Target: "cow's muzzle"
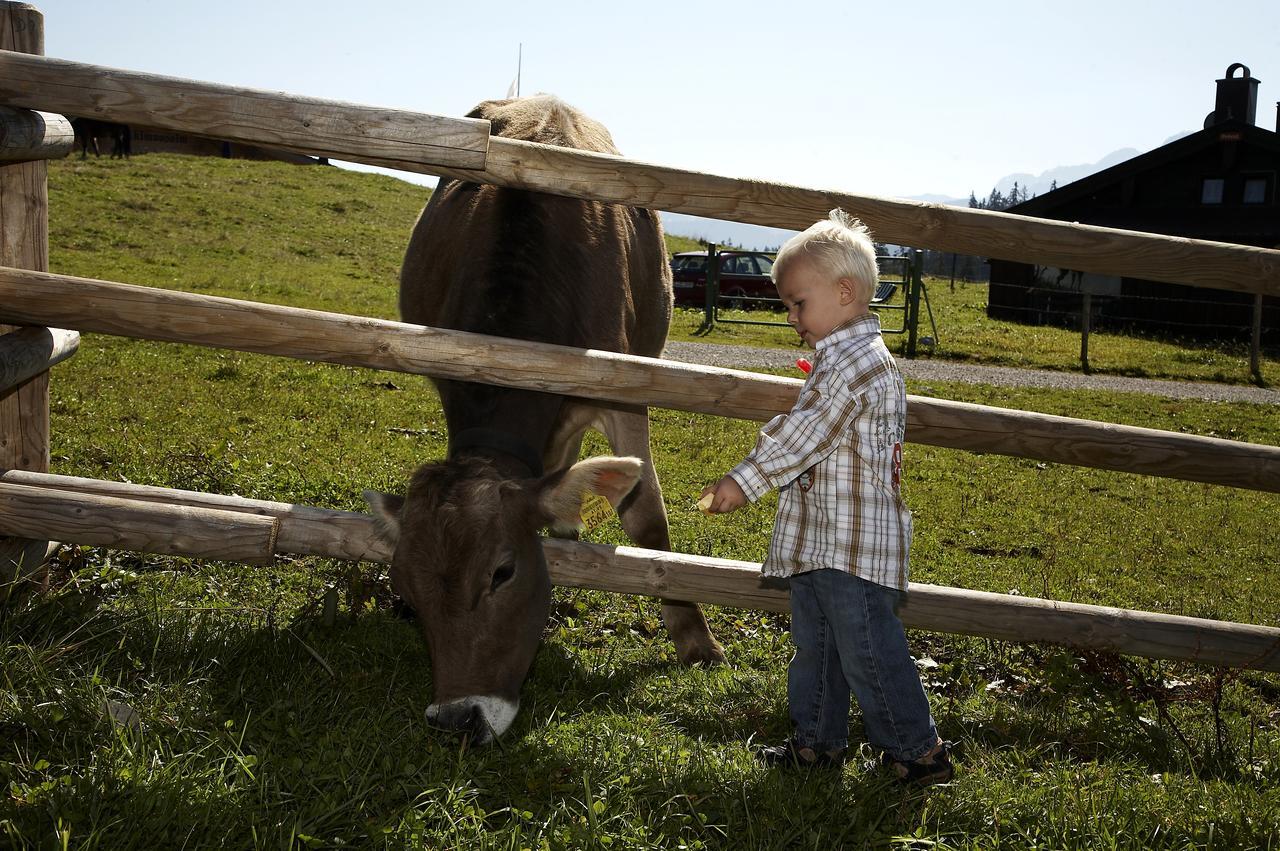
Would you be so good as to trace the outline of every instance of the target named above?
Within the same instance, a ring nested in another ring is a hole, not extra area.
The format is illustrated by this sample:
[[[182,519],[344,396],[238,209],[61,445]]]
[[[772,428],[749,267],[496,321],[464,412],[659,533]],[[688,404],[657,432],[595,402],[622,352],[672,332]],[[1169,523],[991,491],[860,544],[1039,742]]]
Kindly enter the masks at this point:
[[[430,705],[426,711],[426,722],[437,729],[465,736],[474,744],[485,744],[502,735],[510,726],[518,710],[519,703],[493,696],[469,696],[443,703]]]

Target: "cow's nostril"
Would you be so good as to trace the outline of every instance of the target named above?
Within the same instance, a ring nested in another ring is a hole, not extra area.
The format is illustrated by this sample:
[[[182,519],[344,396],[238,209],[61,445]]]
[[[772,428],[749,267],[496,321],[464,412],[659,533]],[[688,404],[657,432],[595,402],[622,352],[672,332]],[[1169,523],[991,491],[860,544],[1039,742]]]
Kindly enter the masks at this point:
[[[468,717],[468,722],[465,726],[466,732],[470,734],[474,740],[482,740],[485,736],[487,732],[487,725],[485,717],[478,706],[473,707]]]
[[[433,706],[428,708],[426,715],[428,723],[438,729],[450,732],[478,737],[487,729],[487,723],[480,705],[473,703],[460,702],[441,706]]]

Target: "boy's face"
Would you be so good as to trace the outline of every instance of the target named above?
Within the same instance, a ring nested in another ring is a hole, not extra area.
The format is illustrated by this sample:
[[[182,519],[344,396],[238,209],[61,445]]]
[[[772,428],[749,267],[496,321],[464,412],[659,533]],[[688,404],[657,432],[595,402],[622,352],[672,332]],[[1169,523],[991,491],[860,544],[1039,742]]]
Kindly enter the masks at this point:
[[[807,261],[799,260],[789,266],[777,282],[778,294],[788,311],[787,320],[808,346],[813,347],[836,328],[853,319],[866,313],[870,306],[859,295],[861,289],[849,278],[832,279]]]

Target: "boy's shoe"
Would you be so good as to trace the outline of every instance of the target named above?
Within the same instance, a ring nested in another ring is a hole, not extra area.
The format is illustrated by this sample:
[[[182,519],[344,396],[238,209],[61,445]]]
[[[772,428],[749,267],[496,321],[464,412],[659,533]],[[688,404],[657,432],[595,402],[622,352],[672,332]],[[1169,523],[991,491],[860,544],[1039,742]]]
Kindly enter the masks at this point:
[[[954,769],[950,759],[947,743],[939,742],[935,749],[925,756],[912,762],[904,762],[891,757],[887,752],[882,754],[882,764],[895,772],[901,782],[921,786],[928,786],[950,782],[954,775]]]
[[[845,760],[845,749],[828,752],[818,752],[808,746],[800,745],[793,738],[789,738],[781,744],[760,748],[755,753],[757,760],[767,767],[776,768],[839,768]]]

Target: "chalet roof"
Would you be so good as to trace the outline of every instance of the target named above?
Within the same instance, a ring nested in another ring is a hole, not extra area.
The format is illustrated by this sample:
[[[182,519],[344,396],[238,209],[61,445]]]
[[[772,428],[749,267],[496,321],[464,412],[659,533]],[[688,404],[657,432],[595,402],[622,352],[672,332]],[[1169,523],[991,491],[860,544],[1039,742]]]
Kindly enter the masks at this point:
[[[1179,160],[1220,143],[1224,134],[1234,134],[1238,142],[1273,152],[1280,159],[1280,134],[1244,121],[1231,119],[1218,123],[1046,193],[1011,207],[1006,211],[1024,215],[1048,217],[1050,212],[1058,207],[1115,185],[1127,178]]]

